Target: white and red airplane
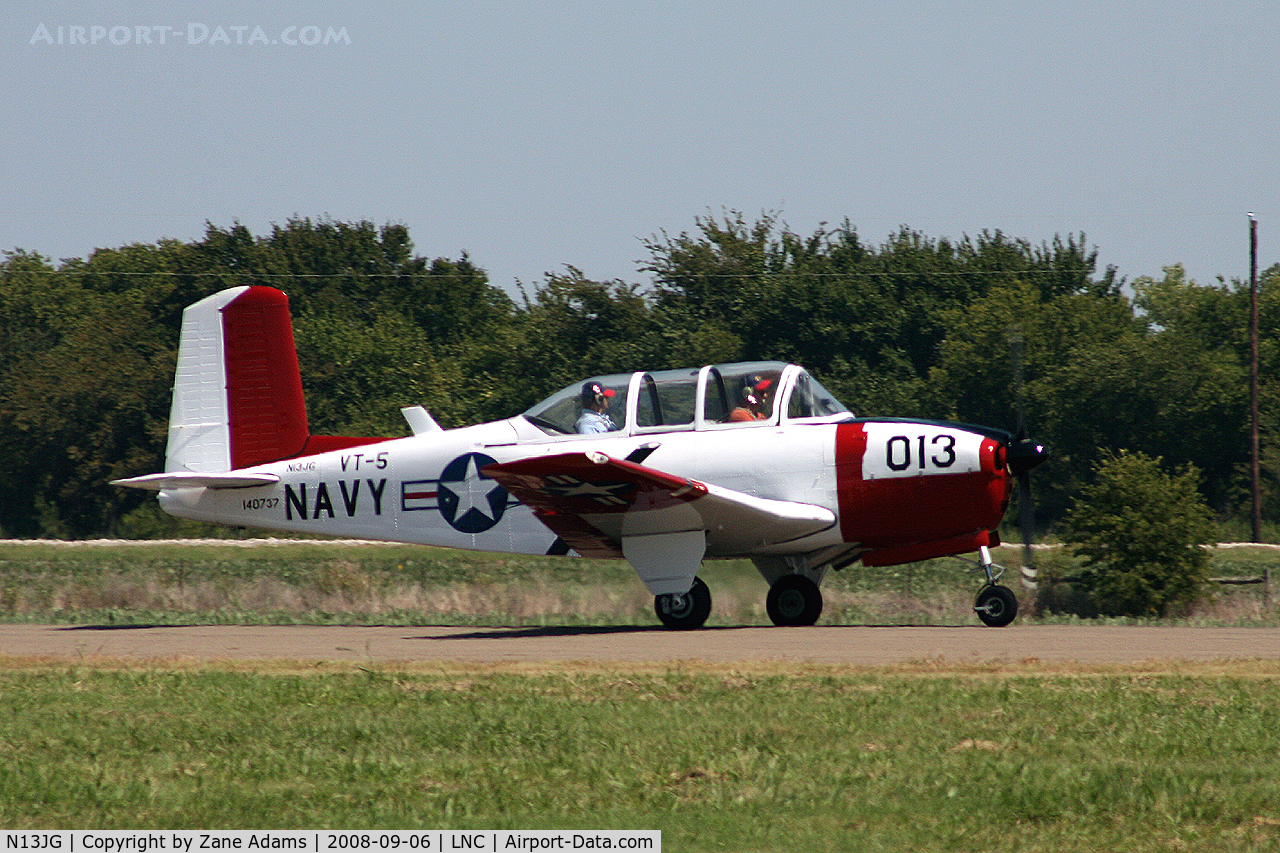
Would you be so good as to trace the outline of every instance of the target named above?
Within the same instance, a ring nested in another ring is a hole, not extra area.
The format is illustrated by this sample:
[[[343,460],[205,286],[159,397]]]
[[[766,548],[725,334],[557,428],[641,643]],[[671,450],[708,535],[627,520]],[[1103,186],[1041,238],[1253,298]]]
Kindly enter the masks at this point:
[[[286,294],[271,287],[250,286],[224,290],[188,307],[184,313],[164,472],[115,481],[118,485],[157,490],[164,511],[180,517],[223,524],[502,552],[625,558],[653,596],[658,619],[673,629],[701,627],[711,610],[711,594],[697,574],[703,559],[749,558],[770,585],[766,611],[778,625],[812,625],[822,612],[820,585],[828,568],[883,566],[975,551],[986,577],[974,607],[986,625],[1005,626],[1016,616],[1017,602],[990,556],[1015,478],[1045,459],[1045,448],[1001,430],[936,421],[856,418],[799,365],[757,362],[592,377],[507,420],[444,431],[421,406],[403,409],[414,435],[391,439],[312,436],[308,425]]]

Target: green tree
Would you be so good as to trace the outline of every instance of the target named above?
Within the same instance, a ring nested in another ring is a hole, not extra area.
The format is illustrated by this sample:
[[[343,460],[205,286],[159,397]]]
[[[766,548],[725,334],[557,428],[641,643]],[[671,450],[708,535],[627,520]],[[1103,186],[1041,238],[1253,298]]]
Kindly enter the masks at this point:
[[[1029,435],[1051,447],[1052,457],[1034,474],[1038,521],[1051,523],[1061,517],[1070,494],[1089,478],[1089,467],[1101,448],[1123,447],[1140,428],[1131,418],[1130,398],[1145,380],[1132,363],[1132,353],[1142,347],[1143,325],[1134,318],[1128,301],[1118,294],[1097,295],[1087,292],[1049,293],[1018,278],[992,288],[982,297],[947,310],[942,317],[949,331],[929,376],[929,413],[934,416],[1016,430],[1021,406]],[[1022,386],[1015,384],[1015,348],[1021,364]],[[1063,393],[1063,386],[1076,382],[1075,393]]]
[[[1203,286],[1187,278],[1180,264],[1165,268],[1163,279],[1140,278],[1134,281],[1135,305],[1149,325],[1154,361],[1148,370],[1147,389],[1158,389],[1147,410],[1160,414],[1149,422],[1151,445],[1129,444],[1134,448],[1158,446],[1154,453],[1195,463],[1205,475],[1205,495],[1218,513],[1246,516],[1250,510],[1248,430],[1249,294],[1248,283],[1234,282]],[[1280,269],[1273,267],[1261,276],[1261,362],[1260,389],[1262,422],[1264,518],[1280,519],[1280,454],[1280,377]]]
[[[174,356],[172,345],[156,333],[154,321],[130,298],[105,298],[82,302],[84,313],[57,329],[56,341],[43,351],[31,354],[4,376],[0,398],[0,425],[5,469],[4,526],[12,535],[78,537],[109,532],[120,515],[139,503],[139,498],[109,486],[108,480],[142,471],[159,470],[162,460]]]
[[[807,238],[791,232],[772,214],[750,223],[738,212],[720,218],[699,218],[695,232],[655,237],[645,243],[652,259],[642,268],[654,274],[654,305],[664,321],[678,328],[710,323],[721,325],[742,342],[739,358],[795,360],[814,371],[856,411],[877,415],[921,415],[929,403],[926,382],[954,328],[956,314],[998,290],[1022,284],[1042,302],[1069,296],[1115,300],[1120,290],[1113,269],[1096,278],[1096,253],[1085,252],[1083,235],[1037,247],[992,231],[961,240],[933,239],[904,227],[878,247],[865,243],[847,220],[838,228],[821,227]]]
[[[1106,454],[1094,469],[1095,479],[1075,499],[1066,519],[1064,538],[1074,552],[1085,559],[1080,585],[1091,596],[1100,614],[1116,616],[1165,616],[1188,608],[1209,595],[1209,556],[1204,546],[1215,541],[1216,528],[1209,510],[1198,490],[1199,472],[1189,464],[1170,474],[1163,472],[1160,459],[1124,451]]]
[[[489,420],[517,414],[565,385],[591,375],[630,371],[655,367],[654,354],[661,331],[656,325],[648,301],[637,286],[618,281],[599,282],[588,279],[571,266],[564,273],[548,275],[545,282],[516,309],[510,323],[474,340],[459,354],[458,362],[468,379],[474,420]]]

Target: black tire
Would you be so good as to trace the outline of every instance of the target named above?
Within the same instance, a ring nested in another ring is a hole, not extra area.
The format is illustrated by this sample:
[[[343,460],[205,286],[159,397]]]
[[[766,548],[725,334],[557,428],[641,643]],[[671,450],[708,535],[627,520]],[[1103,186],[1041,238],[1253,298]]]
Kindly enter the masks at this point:
[[[1003,627],[1008,625],[1016,618],[1018,607],[1017,598],[1013,592],[1006,587],[998,585],[990,585],[980,591],[975,602],[974,608],[982,622],[988,626],[995,627]]]
[[[810,626],[815,624],[822,612],[823,602],[821,591],[815,583],[803,575],[793,574],[784,576],[771,586],[766,599],[766,610],[774,624],[780,626]]]
[[[655,613],[664,626],[673,630],[694,630],[703,626],[711,611],[712,601],[709,589],[700,578],[695,577],[691,589],[685,594],[676,593],[659,595],[654,598]]]

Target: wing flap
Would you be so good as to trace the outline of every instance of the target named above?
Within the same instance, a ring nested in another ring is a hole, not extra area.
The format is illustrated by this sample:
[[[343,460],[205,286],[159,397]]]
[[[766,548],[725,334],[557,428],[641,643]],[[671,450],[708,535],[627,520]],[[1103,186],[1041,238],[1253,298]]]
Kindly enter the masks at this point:
[[[801,538],[834,525],[836,514],[823,506],[761,498],[593,452],[551,455],[486,466],[483,473],[499,481],[517,499],[533,508],[538,518],[578,551],[586,555],[579,542],[597,555],[619,556],[627,538],[698,532],[705,533],[710,556],[750,552],[757,548]]]

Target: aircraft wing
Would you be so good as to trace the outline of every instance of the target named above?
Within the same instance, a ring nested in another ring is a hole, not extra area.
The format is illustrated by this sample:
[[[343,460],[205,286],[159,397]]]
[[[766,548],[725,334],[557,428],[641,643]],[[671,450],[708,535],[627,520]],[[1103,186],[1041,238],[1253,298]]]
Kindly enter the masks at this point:
[[[280,481],[280,476],[268,473],[249,473],[232,471],[220,473],[176,472],[153,474],[111,481],[112,485],[122,486],[157,491],[166,489],[189,488],[246,488],[273,484]]]
[[[531,458],[486,466],[482,472],[499,482],[574,550],[586,557],[627,557],[653,594],[687,591],[710,541],[717,553],[747,553],[759,547],[794,540],[832,526],[836,521],[833,511],[817,505],[767,499],[682,477],[596,452],[581,452]]]

